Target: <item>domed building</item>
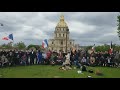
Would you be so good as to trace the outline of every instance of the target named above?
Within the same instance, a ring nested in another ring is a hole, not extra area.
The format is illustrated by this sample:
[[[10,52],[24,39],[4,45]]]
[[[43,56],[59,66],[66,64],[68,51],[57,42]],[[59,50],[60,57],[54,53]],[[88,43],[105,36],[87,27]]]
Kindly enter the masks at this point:
[[[55,28],[54,35],[54,39],[49,39],[48,41],[49,49],[53,51],[58,51],[56,52],[62,51],[66,53],[68,50],[69,52],[71,48],[75,46],[74,44],[74,40],[69,38],[69,36],[70,32],[67,24],[64,19],[64,17],[62,14],[60,17],[60,20]]]

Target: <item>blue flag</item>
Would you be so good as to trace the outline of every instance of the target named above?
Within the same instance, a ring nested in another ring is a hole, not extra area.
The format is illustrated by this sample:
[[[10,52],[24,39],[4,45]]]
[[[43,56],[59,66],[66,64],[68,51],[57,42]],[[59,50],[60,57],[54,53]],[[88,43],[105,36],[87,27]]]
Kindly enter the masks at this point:
[[[48,47],[48,43],[46,38],[42,43],[42,47],[44,48]]]
[[[13,40],[13,34],[9,34],[8,38],[9,36],[9,39]]]

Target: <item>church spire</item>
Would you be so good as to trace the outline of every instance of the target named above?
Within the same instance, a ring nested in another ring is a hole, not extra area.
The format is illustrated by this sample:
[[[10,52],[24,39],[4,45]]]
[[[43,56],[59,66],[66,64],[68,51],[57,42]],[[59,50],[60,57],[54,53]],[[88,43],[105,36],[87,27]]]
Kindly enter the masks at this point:
[[[64,17],[63,13],[61,13],[60,20],[60,21],[64,21]]]
[[[64,19],[64,16],[62,12],[60,16],[60,21],[58,23],[56,27],[68,27]]]

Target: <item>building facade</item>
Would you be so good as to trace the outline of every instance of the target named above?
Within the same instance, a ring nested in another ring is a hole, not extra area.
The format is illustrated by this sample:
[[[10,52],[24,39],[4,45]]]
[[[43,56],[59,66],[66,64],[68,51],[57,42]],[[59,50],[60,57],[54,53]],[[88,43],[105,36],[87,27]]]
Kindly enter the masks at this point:
[[[66,52],[67,50],[67,52],[71,50],[73,46],[74,48],[75,44],[74,46],[74,40],[69,38],[70,32],[66,22],[65,23],[64,17],[62,14],[60,17],[60,20],[55,28],[54,35],[54,39],[49,39],[48,42],[49,48],[50,50],[59,52],[60,50],[64,52]],[[66,47],[67,45],[67,49]]]

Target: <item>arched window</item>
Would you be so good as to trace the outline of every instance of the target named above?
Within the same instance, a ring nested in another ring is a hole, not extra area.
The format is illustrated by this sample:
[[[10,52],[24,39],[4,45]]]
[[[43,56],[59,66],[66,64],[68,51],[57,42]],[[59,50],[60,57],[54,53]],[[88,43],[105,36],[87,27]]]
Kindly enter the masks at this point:
[[[54,42],[51,43],[54,44]]]

